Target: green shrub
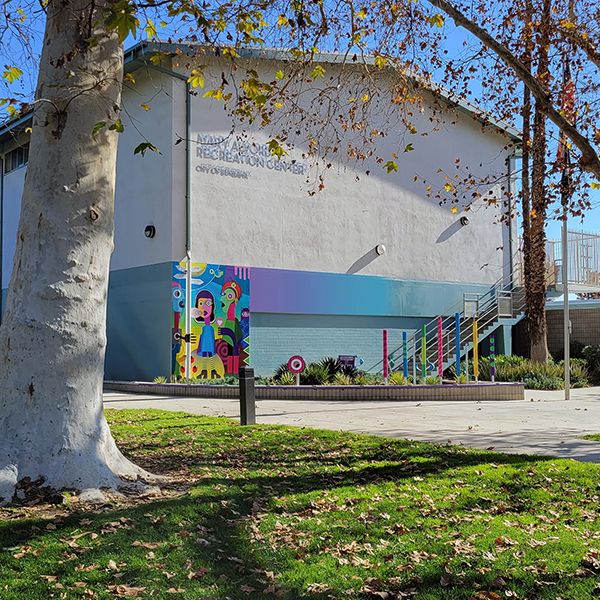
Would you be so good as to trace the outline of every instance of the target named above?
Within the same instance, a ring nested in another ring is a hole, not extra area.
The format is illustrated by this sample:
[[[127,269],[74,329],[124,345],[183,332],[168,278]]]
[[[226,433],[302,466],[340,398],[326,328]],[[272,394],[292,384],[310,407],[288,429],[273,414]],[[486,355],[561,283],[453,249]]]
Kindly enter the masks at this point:
[[[454,380],[456,379],[456,364],[452,364],[444,371],[443,376],[444,378]],[[461,361],[461,372],[465,374],[465,369],[468,368],[470,373],[472,373],[472,360],[470,359],[466,362],[464,358]],[[480,361],[480,370],[481,368],[481,359]]]
[[[363,372],[359,371],[353,378],[353,383],[356,385],[366,385],[367,379],[366,374]]]
[[[303,385],[323,385],[329,383],[331,379],[328,369],[319,363],[310,363],[300,375],[300,383]]]
[[[154,383],[159,384],[163,384],[167,382],[167,378],[164,376],[158,376],[153,379],[153,381]]]
[[[522,381],[526,388],[536,390],[558,390],[564,388],[564,380],[561,378],[545,375],[540,373],[538,374],[533,374],[522,379]]]
[[[589,386],[589,373],[585,359],[579,358],[573,358],[570,360],[571,386],[574,388],[581,388]],[[559,364],[563,372],[563,381],[564,379],[564,361],[561,361]]]
[[[557,363],[551,360],[546,363],[537,363],[523,357],[512,355],[497,355],[496,360],[496,381],[503,382],[523,382],[527,388],[541,390],[556,390],[564,388],[564,362]],[[571,382],[573,387],[587,387],[590,377],[586,360],[575,358],[571,360]],[[489,357],[482,357],[479,361],[479,380],[486,381],[491,381]],[[600,377],[600,348],[598,354],[598,373]],[[590,357],[594,352],[590,351]]]
[[[333,376],[332,383],[335,385],[345,386],[352,385],[353,381],[352,377],[342,372],[338,372]]]
[[[288,371],[285,372],[282,372],[280,376],[274,380],[277,385],[296,385],[296,375]]]
[[[384,379],[382,375],[377,373],[370,373],[363,371],[357,370],[355,375],[353,376],[353,380],[356,385],[382,385],[385,383]]]
[[[511,380],[500,379],[500,370],[504,373],[509,373],[511,369],[521,367],[529,362],[527,358],[515,355],[499,355],[495,357],[496,369],[497,372],[496,377],[496,381],[509,381]],[[490,361],[489,357],[483,357],[479,359],[479,379],[489,381],[491,380],[490,367]]]
[[[538,363],[522,357],[499,355],[496,359],[496,381],[503,382],[521,382],[532,389],[561,389],[564,385],[563,368],[552,361],[545,363]],[[491,380],[489,357],[480,359],[480,380]]]
[[[317,363],[327,371],[330,379],[333,379],[335,375],[341,371],[341,366],[337,358],[330,357],[326,357]]]
[[[497,381],[525,381],[526,379],[537,378],[540,380],[547,378],[561,380],[563,379],[563,369],[557,364],[553,362],[540,363],[530,361],[518,366],[511,366],[499,368]]]
[[[288,368],[287,363],[282,363],[276,370],[273,375],[273,379],[276,380],[280,379],[281,376],[285,373],[290,373],[289,369]]]
[[[586,346],[583,351],[584,360],[586,360],[588,373],[591,381],[595,383],[600,383],[600,345],[594,345]]]
[[[521,356],[515,355],[497,355],[496,358],[496,364],[504,366],[521,366],[529,362],[529,359]]]
[[[358,373],[358,369],[356,367],[347,365],[340,365],[340,372],[350,377],[350,378],[354,378],[357,374]]]
[[[425,384],[428,385],[436,385],[440,384],[440,380],[438,376],[437,376],[430,375],[425,378]],[[466,376],[465,379],[466,381]]]
[[[228,374],[220,379],[197,379],[187,380],[183,382],[194,385],[237,385],[239,384],[239,380],[237,376]]]
[[[404,377],[403,373],[399,371],[395,371],[389,375],[388,380],[389,385],[409,385],[409,380]]]

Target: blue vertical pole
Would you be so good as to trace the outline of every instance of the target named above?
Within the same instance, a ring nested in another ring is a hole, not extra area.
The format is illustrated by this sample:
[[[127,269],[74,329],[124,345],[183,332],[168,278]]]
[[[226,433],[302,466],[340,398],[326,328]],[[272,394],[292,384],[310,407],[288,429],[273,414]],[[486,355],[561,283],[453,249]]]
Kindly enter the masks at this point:
[[[456,372],[458,379],[461,375],[461,344],[460,339],[461,341],[460,320],[460,313],[456,312],[455,315],[455,320],[456,342]]]
[[[407,344],[407,333],[405,330],[402,335],[403,343],[403,375],[406,380],[408,379],[409,373],[408,349]]]

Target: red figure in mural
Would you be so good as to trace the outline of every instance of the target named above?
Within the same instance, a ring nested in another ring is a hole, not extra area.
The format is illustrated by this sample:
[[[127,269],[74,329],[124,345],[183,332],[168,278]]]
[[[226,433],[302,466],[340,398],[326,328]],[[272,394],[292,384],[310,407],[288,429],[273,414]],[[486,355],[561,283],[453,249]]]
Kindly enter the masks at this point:
[[[221,306],[226,317],[225,321],[219,328],[219,333],[227,344],[227,355],[224,361],[226,364],[226,372],[231,373],[237,373],[239,368],[239,362],[240,348],[242,332],[239,320],[236,315],[236,307],[242,295],[242,290],[240,284],[235,281],[228,281],[223,284],[221,292]],[[223,348],[222,357],[224,353],[225,348]]]

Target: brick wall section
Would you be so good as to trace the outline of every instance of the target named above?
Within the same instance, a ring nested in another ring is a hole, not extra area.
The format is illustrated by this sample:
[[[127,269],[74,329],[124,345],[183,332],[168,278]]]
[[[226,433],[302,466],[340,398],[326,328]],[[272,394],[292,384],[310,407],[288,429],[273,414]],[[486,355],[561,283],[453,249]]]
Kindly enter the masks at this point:
[[[596,302],[593,306],[585,306],[574,304],[570,305],[570,318],[572,326],[571,340],[585,345],[600,344],[600,303]],[[546,310],[548,330],[548,345],[550,353],[562,357],[563,349],[563,314],[562,305]],[[525,318],[513,328],[513,353],[529,357],[529,343]]]
[[[585,345],[600,344],[600,307],[595,307],[591,308],[579,308],[570,310],[570,318],[572,325],[572,330],[571,339]],[[547,310],[548,336],[548,344],[551,352],[561,351],[563,347],[563,310]]]
[[[460,385],[370,386],[256,386],[256,396],[258,400],[277,400],[356,401],[499,401],[524,399],[524,386],[520,383],[480,383]],[[161,384],[134,382],[110,382],[105,382],[104,390],[111,391],[146,394],[154,394],[162,396],[179,396],[227,399],[238,399],[240,389],[236,386],[211,385]]]

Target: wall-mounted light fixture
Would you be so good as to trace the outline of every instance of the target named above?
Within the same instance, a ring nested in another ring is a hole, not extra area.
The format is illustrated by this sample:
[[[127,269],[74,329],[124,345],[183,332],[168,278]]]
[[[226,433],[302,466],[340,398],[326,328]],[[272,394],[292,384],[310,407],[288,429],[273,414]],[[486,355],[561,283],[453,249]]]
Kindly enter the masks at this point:
[[[377,255],[381,256],[385,254],[386,252],[386,248],[384,244],[378,244],[375,248]]]
[[[146,238],[150,239],[154,238],[156,233],[156,229],[154,225],[147,225],[144,230],[144,234]]]

